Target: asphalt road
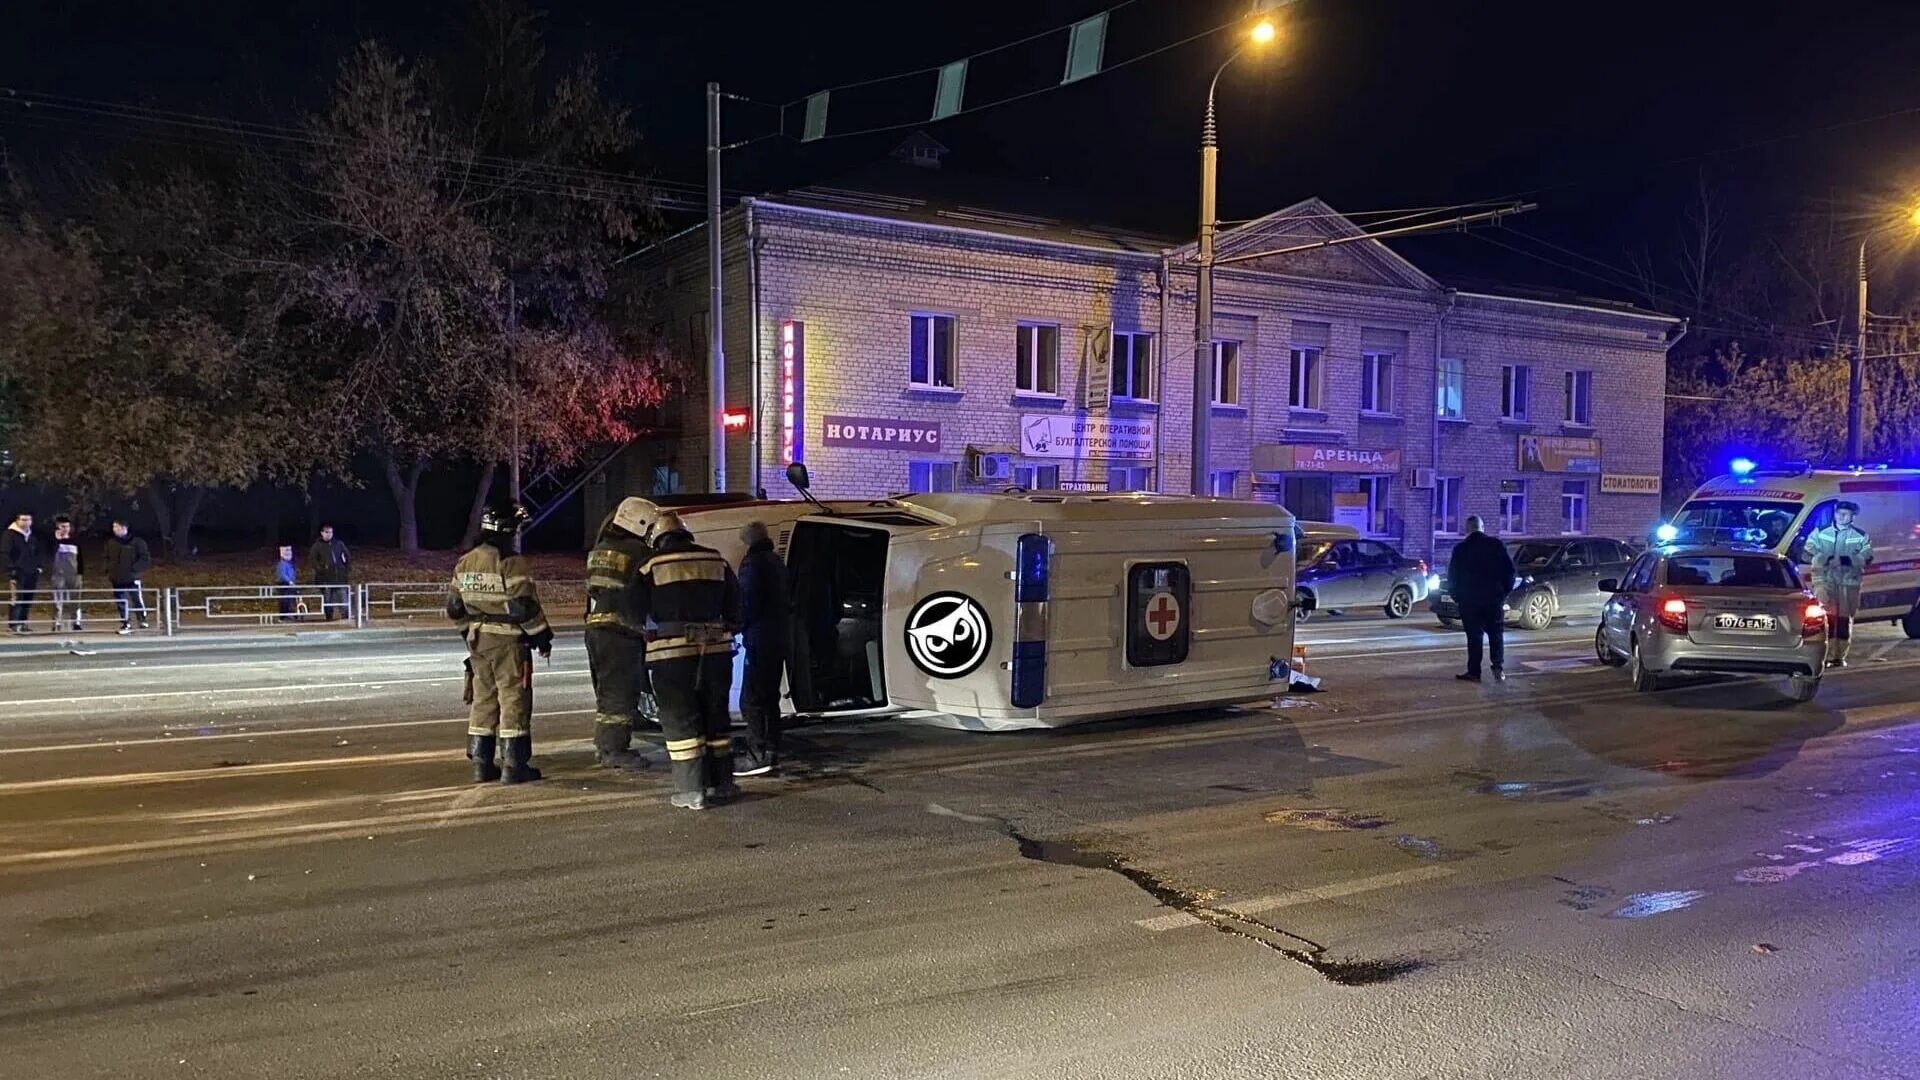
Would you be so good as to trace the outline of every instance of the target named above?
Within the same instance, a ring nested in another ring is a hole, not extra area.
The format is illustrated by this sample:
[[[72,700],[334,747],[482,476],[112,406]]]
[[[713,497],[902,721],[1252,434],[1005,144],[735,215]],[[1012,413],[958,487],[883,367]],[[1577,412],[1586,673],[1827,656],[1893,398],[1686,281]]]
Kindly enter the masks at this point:
[[[74,1077],[1585,1077],[1920,1076],[1920,928],[1920,645],[1872,627],[1814,704],[1796,707],[1766,680],[1702,680],[1646,697],[1592,661],[1586,626],[1518,635],[1507,684],[1458,684],[1459,640],[1420,620],[1330,619],[1311,624],[1309,664],[1329,690],[1272,708],[1013,735],[964,734],[896,720],[799,728],[795,766],[730,807],[698,815],[667,808],[665,772],[617,777],[589,767],[590,704],[582,650],[568,642],[535,677],[542,784],[466,785],[456,649],[442,639],[247,648],[133,649],[0,656],[0,927],[0,1075]]]

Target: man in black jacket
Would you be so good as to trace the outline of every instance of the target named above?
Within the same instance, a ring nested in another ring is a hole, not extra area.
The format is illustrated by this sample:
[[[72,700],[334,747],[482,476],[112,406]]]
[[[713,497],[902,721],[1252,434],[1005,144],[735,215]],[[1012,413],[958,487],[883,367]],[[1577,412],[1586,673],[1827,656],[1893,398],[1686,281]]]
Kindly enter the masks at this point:
[[[744,760],[736,763],[736,776],[768,775],[777,767],[781,743],[780,684],[789,652],[791,606],[788,576],[764,524],[755,520],[743,528],[739,537],[747,548],[737,571],[743,600],[743,636],[745,655],[741,694],[741,711],[749,729]]]
[[[674,807],[704,811],[711,800],[724,803],[735,796],[729,713],[734,634],[741,624],[741,592],[734,570],[717,551],[697,545],[676,514],[669,512],[657,517],[647,539],[653,552],[635,580],[634,609],[650,619],[654,628],[647,646],[646,662],[666,741],[675,791],[670,800]]]
[[[1477,682],[1482,678],[1482,635],[1486,640],[1493,678],[1497,681],[1504,681],[1504,599],[1513,588],[1514,564],[1503,543],[1484,533],[1482,519],[1476,515],[1466,518],[1467,535],[1454,547],[1448,566],[1449,590],[1459,606],[1461,620],[1468,638],[1468,669],[1458,679]]]
[[[324,616],[329,621],[348,617],[350,602],[350,554],[345,541],[336,538],[332,524],[322,524],[318,538],[310,548],[309,561],[312,583],[322,587]]]
[[[147,629],[149,625],[141,578],[153,564],[150,548],[145,540],[131,534],[128,524],[123,520],[117,519],[112,522],[112,535],[107,542],[105,550],[108,581],[114,592],[121,623],[118,633],[124,635],[132,634],[132,621],[137,615],[139,628]]]
[[[32,533],[33,519],[31,512],[19,512],[0,538],[0,557],[3,557],[11,586],[11,604],[9,610],[9,631],[15,634],[26,634],[30,609],[35,599],[42,561],[39,543]]]

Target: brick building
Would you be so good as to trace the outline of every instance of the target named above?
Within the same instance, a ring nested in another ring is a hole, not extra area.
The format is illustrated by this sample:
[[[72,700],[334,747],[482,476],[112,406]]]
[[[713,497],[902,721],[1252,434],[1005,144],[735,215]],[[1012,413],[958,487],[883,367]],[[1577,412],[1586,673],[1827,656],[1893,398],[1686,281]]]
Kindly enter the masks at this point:
[[[1192,245],[964,205],[829,187],[743,201],[723,218],[727,408],[748,415],[728,439],[728,487],[789,499],[785,462],[805,460],[823,498],[1016,486],[1187,492],[1189,479],[1194,284]],[[1363,240],[1245,261],[1216,270],[1212,493],[1280,500],[1302,518],[1346,521],[1422,557],[1447,544],[1473,512],[1504,533],[1640,535],[1659,513],[1665,355],[1684,327],[1678,319],[1623,307],[1541,301],[1447,289],[1378,241]],[[621,495],[701,489],[707,469],[704,388],[683,402],[681,435],[637,445],[587,489],[590,524]],[[643,269],[662,278],[671,326],[694,357],[706,350],[706,236],[696,228],[651,252]],[[1221,256],[1288,248],[1361,230],[1313,198],[1219,234]]]

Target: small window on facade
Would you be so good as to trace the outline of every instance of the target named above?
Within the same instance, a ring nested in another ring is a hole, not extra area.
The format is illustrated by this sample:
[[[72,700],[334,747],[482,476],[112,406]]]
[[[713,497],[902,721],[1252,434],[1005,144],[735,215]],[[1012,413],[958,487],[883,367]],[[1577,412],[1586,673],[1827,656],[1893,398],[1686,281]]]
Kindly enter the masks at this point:
[[[1382,536],[1392,535],[1391,512],[1389,502],[1391,478],[1387,476],[1364,476],[1359,478],[1360,491],[1366,497],[1366,521],[1363,530],[1371,535]]]
[[[1461,498],[1463,477],[1438,477],[1435,481],[1433,496],[1433,531],[1445,535],[1459,535],[1462,530]]]
[[[1151,468],[1143,466],[1129,466],[1125,467],[1110,467],[1108,471],[1108,491],[1114,493],[1151,490]]]
[[[1584,480],[1567,480],[1562,482],[1562,532],[1571,535],[1586,534],[1588,526],[1588,482]]]
[[[1437,417],[1444,419],[1463,419],[1464,389],[1464,363],[1458,359],[1440,359],[1437,369],[1435,413]]]
[[[1392,379],[1393,359],[1392,354],[1381,352],[1367,352],[1362,354],[1361,410],[1365,412],[1387,414],[1393,411]]]
[[[1216,340],[1213,344],[1213,403],[1223,405],[1238,405],[1240,401],[1240,354],[1241,342],[1232,340]]]
[[[1570,424],[1587,425],[1591,424],[1591,397],[1592,371],[1571,371],[1566,374],[1564,420]]]
[[[1014,486],[1028,490],[1055,490],[1059,488],[1059,465],[1015,465],[1014,470]]]
[[[1289,406],[1295,408],[1318,410],[1322,408],[1322,349],[1311,346],[1294,346],[1290,352],[1290,379]]]
[[[917,387],[940,389],[957,389],[957,365],[954,317],[941,315],[913,315],[911,319],[910,366],[910,384]]]
[[[1053,396],[1058,394],[1057,385],[1059,328],[1055,325],[1022,323],[1016,327],[1016,390],[1022,393]]]
[[[1210,473],[1210,494],[1215,497],[1226,498],[1233,498],[1237,490],[1240,473],[1234,470],[1215,470]]]
[[[909,478],[908,491],[918,493],[951,492],[956,490],[957,465],[953,462],[929,461],[911,461],[909,465]]]
[[[1128,332],[1114,332],[1111,358],[1112,398],[1120,400],[1151,401],[1152,336],[1146,333]]]
[[[1524,487],[1520,486],[1516,490],[1504,491],[1500,494],[1499,528],[1501,535],[1512,536],[1524,535],[1526,528],[1526,498]]]
[[[1502,366],[1502,384],[1501,415],[1502,419],[1525,421],[1529,414],[1529,394],[1530,368],[1525,365],[1508,364]]]

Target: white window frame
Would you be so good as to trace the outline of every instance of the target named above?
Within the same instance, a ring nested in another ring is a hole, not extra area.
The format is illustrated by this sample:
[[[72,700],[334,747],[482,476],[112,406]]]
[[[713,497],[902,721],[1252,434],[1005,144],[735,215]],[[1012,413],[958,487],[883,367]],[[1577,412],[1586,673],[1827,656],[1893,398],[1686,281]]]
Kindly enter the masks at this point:
[[[1394,353],[1381,350],[1370,350],[1362,352],[1361,412],[1373,415],[1394,415],[1393,383]]]
[[[1588,536],[1591,487],[1586,479],[1568,479],[1562,481],[1561,506],[1561,534],[1569,536]],[[1578,490],[1572,490],[1578,484]]]
[[[1240,470],[1212,470],[1209,475],[1209,494],[1214,497],[1223,498],[1234,498],[1237,490]]]
[[[957,462],[936,460],[913,460],[908,462],[908,491],[914,493],[953,492],[957,490],[959,474]]]
[[[1056,464],[1016,464],[1013,468],[1014,486],[1031,491],[1060,490],[1060,466]]]
[[[1391,475],[1362,475],[1358,480],[1361,490],[1367,497],[1367,512],[1366,527],[1362,531],[1363,536],[1389,538],[1393,535],[1384,526],[1391,524]]]
[[[1108,467],[1108,492],[1146,491],[1152,490],[1152,466],[1125,466],[1117,465]],[[1116,474],[1123,477],[1123,483],[1120,487],[1114,484]],[[1137,476],[1138,482],[1134,482]]]
[[[1499,495],[1499,534],[1505,536],[1523,536],[1526,531],[1526,509],[1527,495],[1524,482],[1521,483],[1518,491],[1502,491]]]
[[[1241,407],[1241,354],[1243,342],[1232,339],[1216,339],[1212,344],[1213,384],[1212,389],[1212,405]]]
[[[1465,385],[1463,360],[1455,358],[1441,358],[1436,369],[1436,390],[1435,413],[1437,418],[1447,420],[1464,420]]]
[[[1154,400],[1153,357],[1154,347],[1153,334],[1149,332],[1116,329],[1112,336],[1110,357],[1112,388],[1111,401],[1149,403]],[[1138,395],[1131,393],[1134,388],[1143,388],[1143,393]],[[1122,394],[1123,372],[1125,388],[1129,391]],[[1126,349],[1122,348],[1122,339],[1126,340]]]
[[[1565,422],[1577,426],[1590,426],[1592,422],[1592,370],[1587,370],[1567,371],[1565,382]]]
[[[1289,408],[1323,412],[1324,368],[1324,348],[1311,345],[1293,345],[1289,352]]]
[[[1531,367],[1526,364],[1502,364],[1501,400],[1501,419],[1524,422],[1530,418]]]
[[[1440,536],[1463,536],[1464,520],[1462,509],[1464,478],[1459,476],[1441,476],[1435,478],[1433,493],[1433,533]]]
[[[912,312],[909,317],[908,382],[913,389],[948,391],[958,390],[958,363],[957,319],[954,315],[932,312]],[[926,380],[917,380],[913,377],[912,353],[916,337],[925,332]],[[948,354],[947,381],[940,381],[936,358],[936,345],[944,328]]]
[[[1059,352],[1060,328],[1058,324],[1033,321],[1022,321],[1016,324],[1015,393],[1021,396],[1059,398]],[[1042,388],[1043,382],[1051,388]]]

